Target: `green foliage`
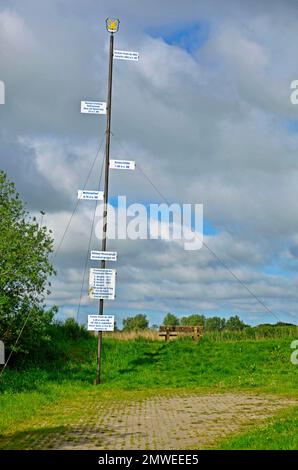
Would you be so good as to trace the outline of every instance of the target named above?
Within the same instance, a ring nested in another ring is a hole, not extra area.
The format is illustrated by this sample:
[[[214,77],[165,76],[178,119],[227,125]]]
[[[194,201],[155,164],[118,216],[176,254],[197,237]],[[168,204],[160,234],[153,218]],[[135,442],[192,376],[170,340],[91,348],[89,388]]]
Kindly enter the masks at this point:
[[[283,394],[295,397],[298,385],[297,367],[290,362],[290,345],[292,340],[297,338],[296,329],[278,328],[288,333],[288,337],[251,340],[246,338],[246,329],[239,331],[210,332],[198,344],[190,339],[179,339],[167,342],[140,339],[127,341],[113,339],[103,336],[102,384],[97,392],[92,384],[95,375],[96,363],[97,339],[82,330],[82,337],[75,339],[69,337],[68,328],[60,324],[53,324],[51,333],[53,340],[50,345],[55,346],[57,357],[46,360],[37,359],[35,364],[26,363],[23,369],[6,369],[0,382],[0,411],[1,415],[0,432],[13,429],[19,424],[23,427],[24,421],[41,414],[45,406],[55,403],[61,404],[61,417],[65,408],[65,399],[82,399],[82,393],[92,394],[96,393],[99,400],[110,392],[114,397],[123,397],[125,389],[143,392],[145,398],[151,394],[161,393],[165,390],[175,389],[184,391],[195,389],[209,393],[228,391],[251,391]],[[257,432],[245,440],[229,444],[231,448],[248,448],[260,445],[266,446],[265,436],[284,448],[291,448],[294,429],[289,416],[288,420],[280,424],[276,423],[266,434],[259,433],[259,442]],[[234,335],[234,339],[223,339],[224,334]],[[215,334],[219,337],[218,341],[212,340]],[[277,327],[271,331],[278,331]]]
[[[297,366],[290,363],[291,345],[291,338],[278,339],[248,340],[213,342],[207,336],[197,343],[188,338],[174,340],[167,343],[142,339],[134,341],[105,340],[103,350],[103,382],[108,388],[177,387],[212,387],[216,389],[251,389],[260,388],[269,392],[280,392],[291,391],[294,395],[298,383]]]
[[[231,317],[227,320],[225,325],[226,329],[231,330],[243,330],[246,326],[244,322],[240,320],[240,319],[237,315]]]
[[[227,330],[225,329],[221,331],[206,331],[205,334],[210,340],[222,342],[223,341],[239,341],[258,340],[262,340],[268,338],[289,338],[297,336],[298,332],[298,328],[295,326],[282,327],[278,327],[275,325],[267,325],[265,329],[263,325],[254,327],[247,326],[242,330]]]
[[[298,450],[298,435],[297,431],[298,427],[298,407],[296,407],[291,409],[281,412],[277,416],[272,418],[262,425],[239,435],[224,440],[220,445],[220,449],[231,450]]]
[[[168,326],[175,326],[179,325],[179,321],[178,316],[177,318],[174,314],[168,313],[167,314],[164,318],[163,323],[163,325]]]
[[[48,341],[47,327],[51,322],[56,310],[44,311],[44,300],[49,291],[48,277],[54,274],[54,270],[49,260],[49,256],[53,249],[53,239],[45,227],[40,227],[34,218],[30,218],[24,207],[24,205],[16,191],[13,183],[9,182],[4,172],[0,170],[0,337],[5,343],[7,349],[11,348],[20,333],[24,320],[29,317],[21,339],[15,348],[16,351],[26,353],[37,347],[44,341]]]
[[[220,331],[224,329],[225,327],[225,323],[226,323],[224,318],[220,318],[220,317],[215,316],[213,317],[206,318],[205,323],[205,330],[208,331]]]
[[[197,314],[193,314],[182,318],[181,321],[181,325],[186,326],[204,326],[205,322],[206,319],[204,315]]]
[[[262,324],[264,325],[259,325],[255,328],[257,336],[264,337],[281,336],[283,333],[289,330],[294,330],[292,329],[296,327],[291,326],[283,325],[282,326],[278,324],[274,325],[266,324],[268,325]]]
[[[217,316],[207,318],[201,314],[195,314],[186,316],[181,319],[181,325],[186,326],[204,326],[206,331],[221,331],[225,329],[233,331],[242,330],[246,327],[245,323],[241,321],[237,315],[233,316],[226,320]]]
[[[68,318],[64,323],[60,324],[59,323],[55,325],[57,330],[59,331],[59,329],[63,335],[67,338],[75,340],[82,338],[88,338],[90,335],[85,326],[81,325],[80,325],[76,322],[74,318]]]
[[[143,330],[147,328],[149,323],[147,318],[146,315],[140,314],[127,318],[123,320],[123,331]]]
[[[238,336],[234,339],[217,341],[207,335],[197,343],[188,338],[178,339],[168,342],[150,340],[142,338],[126,341],[111,338],[103,336],[102,387],[126,389],[142,389],[160,387],[207,387],[220,390],[239,389],[257,389],[273,393],[295,393],[298,386],[297,366],[290,363],[291,346],[291,340],[297,338],[296,333],[284,338],[268,338],[257,340],[241,340],[239,336],[244,332],[229,332]],[[93,336],[86,336],[86,331],[82,332],[82,338],[72,340],[61,325],[53,325],[53,344],[57,353],[56,357],[51,356],[51,360],[45,360],[33,363],[26,363],[22,370],[6,370],[0,383],[0,392],[34,391],[43,390],[47,385],[69,382],[92,386],[96,367],[97,339]]]
[[[277,337],[285,337],[292,333],[297,327],[294,324],[279,322],[275,324],[261,324],[255,327],[248,326],[237,316],[232,316],[227,320],[217,316],[207,318],[203,315],[194,314],[192,315],[186,316],[181,319],[180,324],[184,326],[204,326],[204,330],[210,334],[212,333],[212,338],[215,340],[244,339],[248,338],[255,339],[269,337],[267,338]]]
[[[97,344],[97,338],[89,333],[84,327],[79,325],[72,321],[63,323],[57,322],[51,324],[48,328],[49,341],[41,348],[31,351],[29,355],[23,359],[22,355],[18,355],[15,367],[10,367],[5,370],[2,379],[0,379],[0,393],[10,391],[14,393],[26,391],[37,391],[44,388],[53,383],[57,384],[71,380],[88,382],[84,371],[86,366],[91,370],[91,365],[96,358]]]

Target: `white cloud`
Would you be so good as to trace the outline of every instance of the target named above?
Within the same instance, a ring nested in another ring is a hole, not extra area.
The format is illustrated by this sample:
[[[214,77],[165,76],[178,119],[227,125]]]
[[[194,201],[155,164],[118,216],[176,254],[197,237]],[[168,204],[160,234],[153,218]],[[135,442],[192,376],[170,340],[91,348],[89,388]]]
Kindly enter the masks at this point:
[[[220,232],[206,239],[211,247],[251,289],[271,306],[288,315],[295,309],[297,282],[293,268],[297,242],[298,224],[296,215],[298,138],[287,130],[286,119],[298,118],[297,109],[290,102],[290,82],[296,78],[295,45],[298,39],[297,24],[298,14],[291,1],[276,1],[269,9],[266,2],[226,1],[224,11],[220,1],[189,1],[187,7],[180,2],[154,2],[148,6],[133,2],[85,2],[53,1],[45,6],[33,0],[27,3],[16,1],[14,10],[0,10],[0,65],[7,88],[7,104],[1,108],[1,136],[4,166],[34,211],[47,210],[44,222],[54,229],[57,246],[76,202],[76,192],[84,182],[100,140],[104,135],[105,117],[83,116],[78,112],[80,99],[106,99],[107,37],[103,20],[109,14],[120,16],[122,26],[115,38],[116,48],[140,50],[140,61],[136,63],[115,62],[114,77],[112,129],[112,154],[117,158],[130,158],[136,161],[170,202],[203,203],[206,217]],[[119,252],[118,297],[110,308],[125,309],[179,310],[238,311],[261,319],[262,308],[205,249],[188,254],[179,245],[160,241],[110,242]],[[78,300],[92,217],[92,207],[81,205],[56,261],[59,271],[51,299],[73,311]],[[178,27],[203,20],[210,24],[210,35],[205,45],[192,55],[186,51],[149,36],[146,32],[149,28],[171,23]],[[137,169],[134,175],[114,172],[111,176],[110,195],[126,194],[131,202],[163,202]],[[292,274],[266,274],[266,268],[273,262],[282,267],[291,266]],[[89,184],[97,185],[101,166],[98,161]],[[84,295],[84,305],[88,306],[88,298]]]

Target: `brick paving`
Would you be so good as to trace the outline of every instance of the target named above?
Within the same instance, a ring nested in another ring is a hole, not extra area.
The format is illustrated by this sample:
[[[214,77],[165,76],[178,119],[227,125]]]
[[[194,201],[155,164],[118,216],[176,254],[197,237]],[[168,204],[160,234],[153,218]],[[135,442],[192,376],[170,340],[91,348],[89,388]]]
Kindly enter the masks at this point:
[[[283,408],[297,403],[292,400],[272,396],[226,393],[225,394],[199,395],[157,396],[141,400],[110,401],[100,400],[94,396],[88,397],[87,401],[81,403],[74,417],[68,421],[67,425],[45,420],[42,425],[32,423],[19,434],[2,437],[0,443],[0,448],[16,448],[35,449],[102,449],[106,450],[143,449],[153,450],[174,449],[196,449],[211,448],[217,444],[224,438],[232,434],[247,430],[250,426],[260,424],[267,418],[272,416]],[[63,417],[67,418],[72,411],[71,402],[63,411]]]

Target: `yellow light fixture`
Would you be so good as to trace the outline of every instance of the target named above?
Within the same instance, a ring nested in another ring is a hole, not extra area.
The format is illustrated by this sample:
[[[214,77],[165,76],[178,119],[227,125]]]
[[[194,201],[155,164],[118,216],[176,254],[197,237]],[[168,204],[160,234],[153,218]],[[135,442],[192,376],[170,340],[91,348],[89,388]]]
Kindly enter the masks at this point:
[[[107,18],[106,21],[106,25],[107,31],[111,33],[115,33],[119,30],[119,26],[120,22],[119,19],[113,18]]]

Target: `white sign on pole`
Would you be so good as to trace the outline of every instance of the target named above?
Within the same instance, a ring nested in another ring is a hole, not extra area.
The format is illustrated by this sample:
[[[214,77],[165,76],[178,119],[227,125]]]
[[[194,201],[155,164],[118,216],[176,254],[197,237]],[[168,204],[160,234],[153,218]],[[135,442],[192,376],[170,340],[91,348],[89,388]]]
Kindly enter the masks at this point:
[[[139,59],[139,54],[138,52],[119,50],[114,50],[114,51],[113,55],[114,59],[127,60],[131,60],[138,61]]]
[[[88,315],[88,331],[114,331],[114,315]]]
[[[116,270],[112,269],[91,268],[89,276],[89,296],[94,299],[109,299],[113,300],[115,297],[115,292]]]
[[[83,200],[103,200],[104,196],[104,195],[103,191],[87,190],[78,190],[78,199]]]
[[[106,114],[107,107],[106,102],[88,101],[81,101],[81,113],[90,114]]]
[[[89,290],[89,297],[94,300],[114,300],[116,296],[110,293],[103,293],[102,290],[92,288],[90,289]]]
[[[129,160],[110,160],[110,164],[109,165],[111,169],[114,169],[135,170],[136,166],[135,161]]]
[[[91,260],[102,261],[117,261],[117,252],[111,252],[97,251],[93,251],[92,249],[90,258]]]

